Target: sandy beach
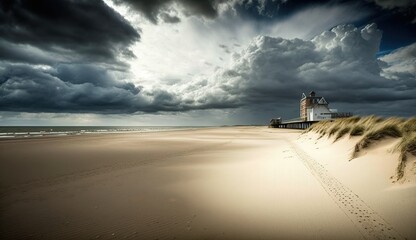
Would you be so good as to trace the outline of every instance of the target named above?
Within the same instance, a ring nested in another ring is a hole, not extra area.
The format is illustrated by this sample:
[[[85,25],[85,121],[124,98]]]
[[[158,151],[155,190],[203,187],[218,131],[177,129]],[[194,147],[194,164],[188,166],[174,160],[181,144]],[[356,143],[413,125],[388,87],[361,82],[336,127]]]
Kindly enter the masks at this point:
[[[416,239],[416,191],[415,182],[409,175],[406,182],[393,183],[389,177],[394,174],[396,161],[391,150],[395,140],[387,140],[374,147],[357,159],[349,161],[347,153],[352,146],[347,138],[330,145],[326,140],[317,141],[310,135],[301,134],[300,130],[270,129],[266,127],[224,127],[192,130],[140,133],[108,134],[4,140],[0,141],[0,239]]]

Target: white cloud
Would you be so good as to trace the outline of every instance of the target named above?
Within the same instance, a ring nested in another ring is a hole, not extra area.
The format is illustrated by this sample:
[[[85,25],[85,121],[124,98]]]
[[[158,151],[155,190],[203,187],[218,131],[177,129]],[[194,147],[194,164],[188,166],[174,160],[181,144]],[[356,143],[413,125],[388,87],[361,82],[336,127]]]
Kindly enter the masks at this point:
[[[403,79],[401,80],[407,79],[414,82],[413,83],[414,86],[416,83],[416,42],[410,45],[396,50],[391,53],[380,58],[380,60],[384,62],[383,66],[384,66],[383,70],[382,75],[387,78],[396,80]]]

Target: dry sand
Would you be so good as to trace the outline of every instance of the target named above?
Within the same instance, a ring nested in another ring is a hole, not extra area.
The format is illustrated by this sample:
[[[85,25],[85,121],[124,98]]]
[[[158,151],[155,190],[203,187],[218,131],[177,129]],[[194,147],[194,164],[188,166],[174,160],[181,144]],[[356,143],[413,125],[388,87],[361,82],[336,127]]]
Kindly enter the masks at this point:
[[[383,161],[391,157],[392,153],[385,154],[388,148],[384,145],[353,161],[348,161],[349,140],[343,140],[334,145],[323,139],[317,141],[310,135],[302,135],[295,130],[270,129],[263,127],[232,127],[224,128],[148,133],[110,134],[83,136],[9,140],[0,140],[0,239],[234,239],[400,239],[404,238],[415,239],[416,213],[416,193],[413,181],[401,183],[391,183],[389,177],[395,166],[393,161]],[[380,155],[383,160],[373,158]]]

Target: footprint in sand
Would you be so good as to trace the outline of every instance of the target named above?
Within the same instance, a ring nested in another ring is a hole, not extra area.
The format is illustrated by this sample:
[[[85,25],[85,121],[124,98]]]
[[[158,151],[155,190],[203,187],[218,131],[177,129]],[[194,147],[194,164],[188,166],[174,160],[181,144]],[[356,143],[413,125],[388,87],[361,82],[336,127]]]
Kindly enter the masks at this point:
[[[293,144],[291,144],[292,148],[299,158],[305,165],[305,166],[321,184],[321,185],[337,205],[357,227],[366,239],[405,239],[396,231],[381,217],[363,201],[360,197],[345,186],[334,177],[330,175],[323,165],[313,159],[302,150]],[[390,231],[385,231],[386,228]]]

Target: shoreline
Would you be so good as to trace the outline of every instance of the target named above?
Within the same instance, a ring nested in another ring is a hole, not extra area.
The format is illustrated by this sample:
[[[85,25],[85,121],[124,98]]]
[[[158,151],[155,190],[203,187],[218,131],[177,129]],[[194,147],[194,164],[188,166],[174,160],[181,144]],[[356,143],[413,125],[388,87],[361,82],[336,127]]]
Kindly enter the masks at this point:
[[[136,134],[141,133],[164,132],[175,131],[194,130],[214,128],[229,127],[227,126],[165,126],[152,126],[150,127],[141,127],[138,129],[135,127],[131,129],[119,130],[115,129],[110,131],[105,130],[101,130],[91,131],[81,130],[54,132],[47,132],[43,131],[37,132],[6,132],[0,133],[0,140],[20,139],[25,138],[37,138],[52,137],[75,136],[82,136],[108,134]],[[46,128],[67,127],[71,127],[69,126],[49,126]],[[88,126],[76,127],[74,128],[88,128]],[[24,126],[21,128],[32,128],[30,127]],[[108,128],[110,126],[104,126]],[[10,128],[15,128],[14,126]]]

